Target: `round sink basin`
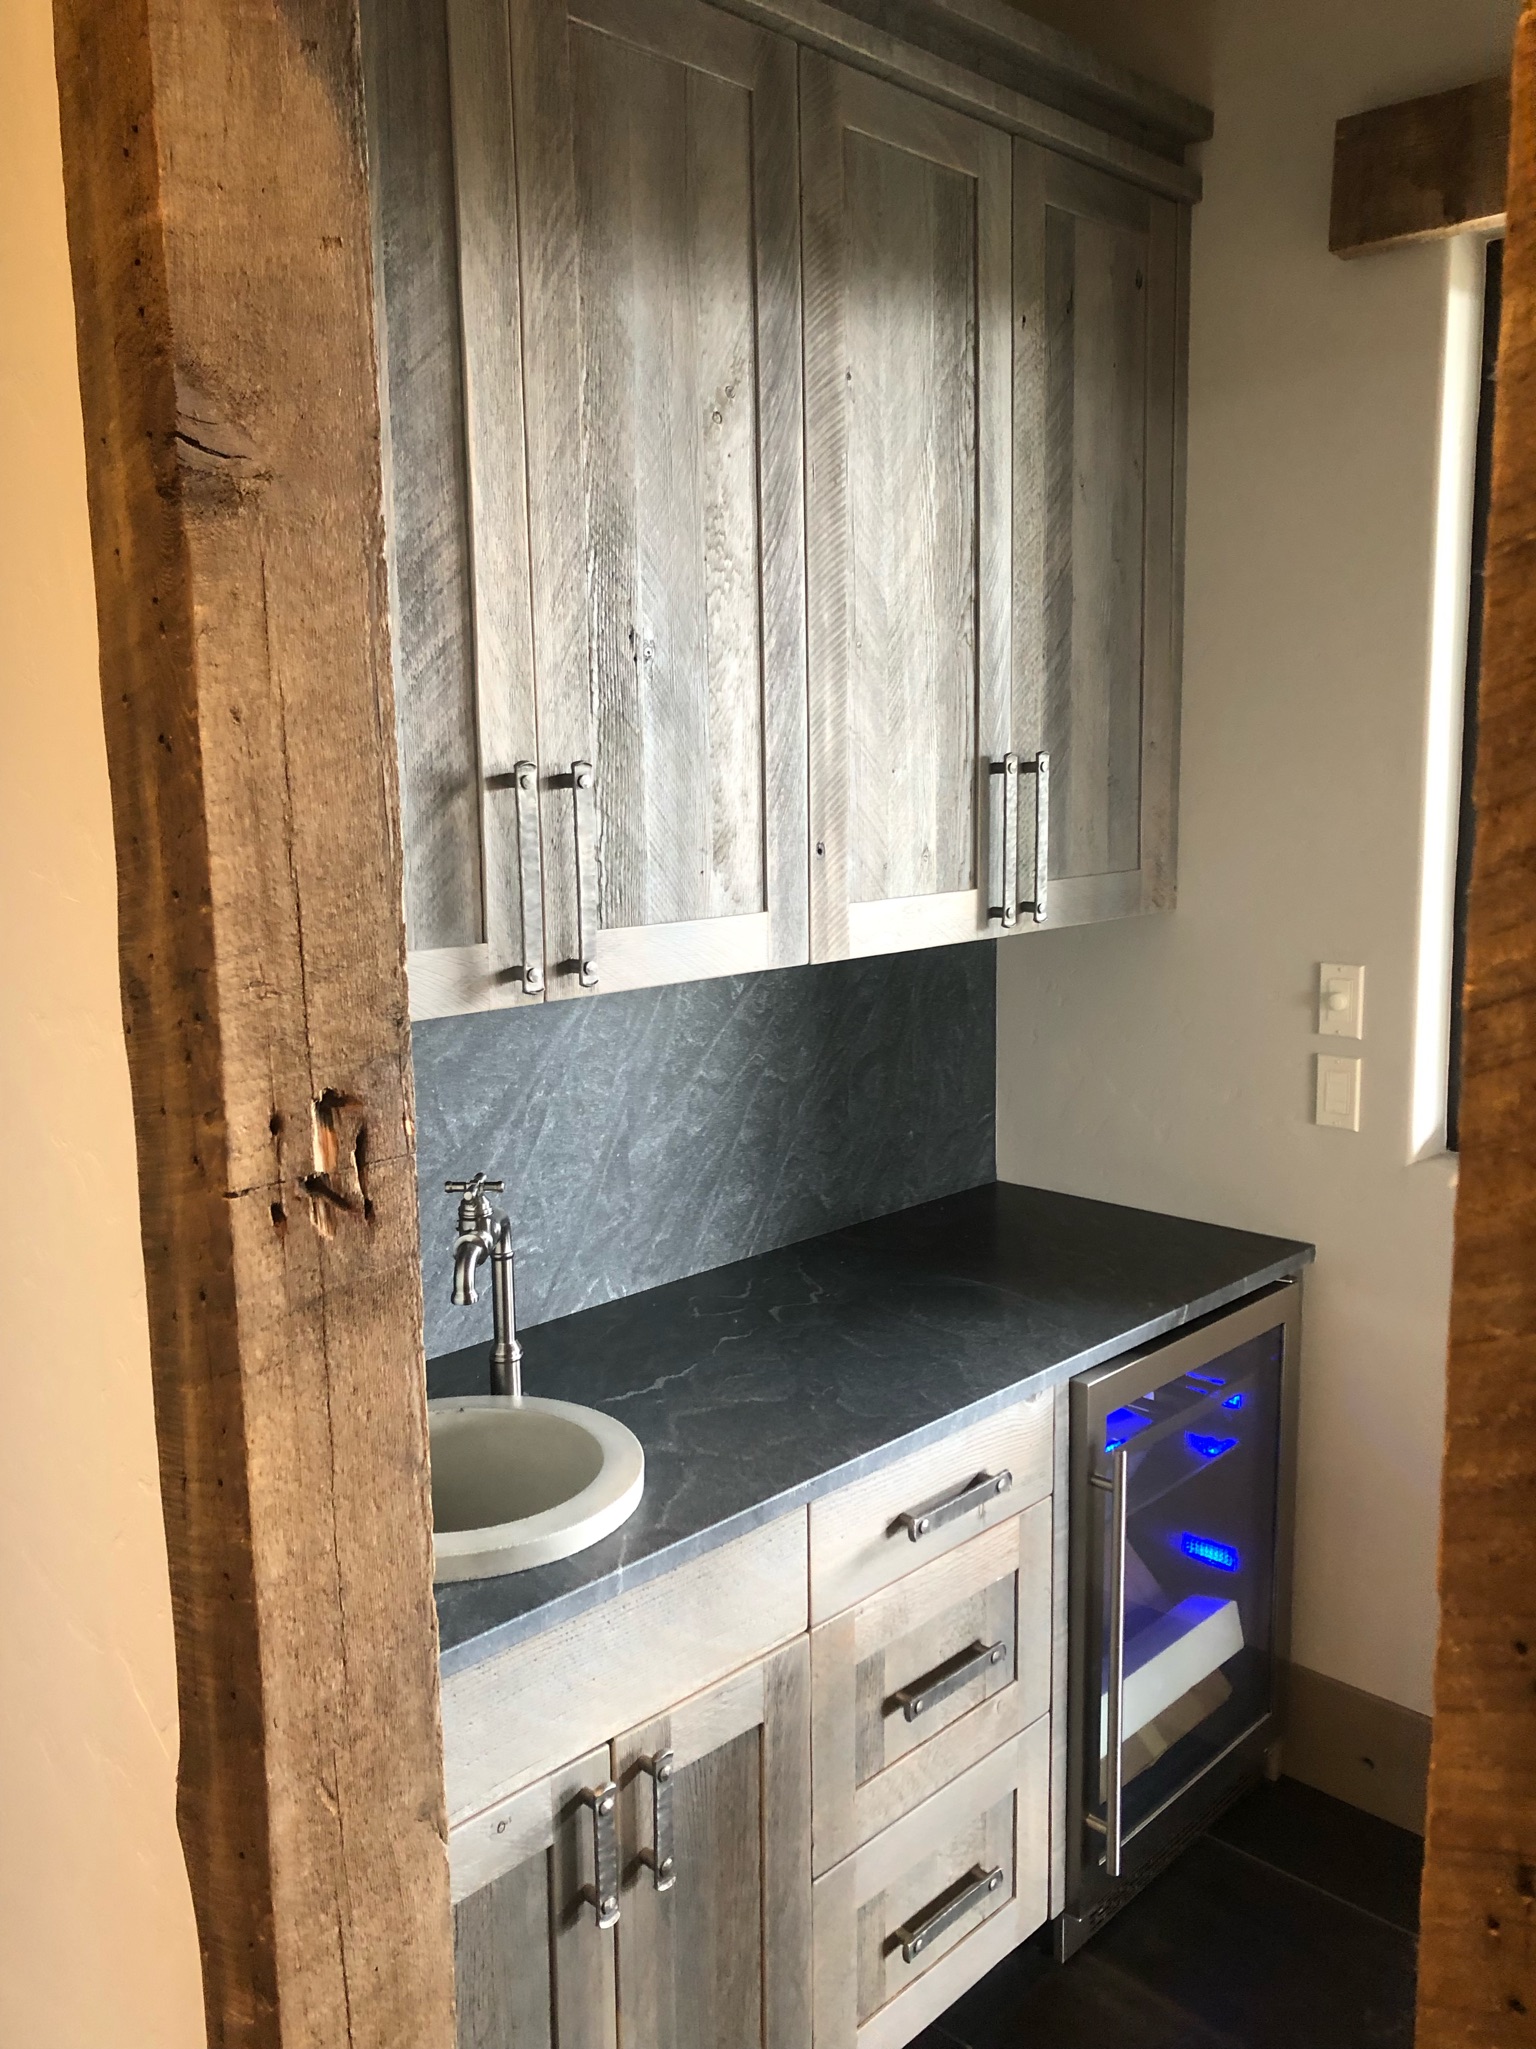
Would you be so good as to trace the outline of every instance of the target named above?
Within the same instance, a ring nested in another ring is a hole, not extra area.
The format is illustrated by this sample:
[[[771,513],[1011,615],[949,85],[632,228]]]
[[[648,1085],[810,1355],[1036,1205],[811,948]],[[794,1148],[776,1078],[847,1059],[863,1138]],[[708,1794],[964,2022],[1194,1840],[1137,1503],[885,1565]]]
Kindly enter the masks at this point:
[[[578,1405],[540,1398],[485,1395],[429,1401],[435,1582],[503,1575],[575,1554],[618,1528],[640,1503],[644,1480],[644,1452],[632,1432],[616,1419]]]

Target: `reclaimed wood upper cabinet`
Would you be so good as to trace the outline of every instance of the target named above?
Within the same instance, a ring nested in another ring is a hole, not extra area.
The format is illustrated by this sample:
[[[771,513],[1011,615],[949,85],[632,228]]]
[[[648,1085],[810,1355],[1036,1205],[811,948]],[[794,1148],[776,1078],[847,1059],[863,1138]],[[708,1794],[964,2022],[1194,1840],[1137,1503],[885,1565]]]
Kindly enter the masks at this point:
[[[1015,743],[1023,754],[1049,757],[1049,874],[1044,923],[1066,925],[1168,907],[1174,895],[1180,642],[1185,261],[1188,210],[1172,200],[1026,142],[1014,144],[1014,603],[1015,669],[1027,701]],[[1021,794],[1026,885],[1033,793]]]
[[[393,514],[412,1005],[416,1016],[783,965],[808,958],[799,178],[794,45],[693,0],[448,0],[441,84],[434,104],[422,11],[409,15],[415,73],[384,36],[376,110],[390,412],[396,420]],[[443,230],[457,243],[457,308],[442,305]]]
[[[522,0],[512,9],[533,598],[551,996],[791,964],[807,957],[802,433],[795,53],[790,43],[693,0]]]
[[[796,0],[364,0],[412,1013],[419,1017],[962,940],[1167,906],[1174,887],[1186,237],[1197,182],[1181,151],[1210,125],[1199,111],[1030,31],[993,0],[910,0],[901,40],[827,8],[811,32]],[[974,39],[975,74],[953,60],[959,35]]]
[[[989,763],[1007,752],[1012,724],[1010,593],[1011,355],[1010,143],[1003,133],[897,86],[808,51],[800,56],[804,213],[813,957],[823,960],[985,936],[989,928]]]

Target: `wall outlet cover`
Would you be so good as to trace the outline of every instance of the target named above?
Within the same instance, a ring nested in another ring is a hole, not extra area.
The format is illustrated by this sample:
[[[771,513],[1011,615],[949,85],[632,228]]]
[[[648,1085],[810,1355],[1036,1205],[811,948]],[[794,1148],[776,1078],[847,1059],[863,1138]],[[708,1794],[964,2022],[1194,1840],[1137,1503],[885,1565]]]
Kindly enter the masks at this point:
[[[1322,1126],[1358,1132],[1360,1128],[1361,1058],[1318,1054],[1316,1058],[1316,1124]]]

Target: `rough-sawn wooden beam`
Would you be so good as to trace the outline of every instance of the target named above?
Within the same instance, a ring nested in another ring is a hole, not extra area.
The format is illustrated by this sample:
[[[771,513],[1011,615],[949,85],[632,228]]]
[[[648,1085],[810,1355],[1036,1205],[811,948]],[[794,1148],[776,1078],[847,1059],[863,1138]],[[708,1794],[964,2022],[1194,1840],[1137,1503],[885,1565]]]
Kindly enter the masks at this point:
[[[431,1565],[413,1134],[358,23],[352,0],[55,0],[56,50],[119,888],[122,992],[134,1100],[158,1438],[175,1623],[181,1731],[179,1819],[200,1933],[209,2042],[269,2049],[452,2049],[453,1981]]]
[[[1440,1624],[1419,1963],[1418,2049],[1495,2049],[1536,2041],[1536,745],[1536,66],[1536,0],[1528,0],[1518,39],[1476,776],[1476,846],[1470,897],[1460,1164],[1450,1342],[1440,1564]]]
[[[1346,258],[1473,228],[1496,229],[1503,221],[1509,137],[1509,82],[1500,77],[1432,96],[1364,112],[1339,121],[1336,131],[1329,248]]]

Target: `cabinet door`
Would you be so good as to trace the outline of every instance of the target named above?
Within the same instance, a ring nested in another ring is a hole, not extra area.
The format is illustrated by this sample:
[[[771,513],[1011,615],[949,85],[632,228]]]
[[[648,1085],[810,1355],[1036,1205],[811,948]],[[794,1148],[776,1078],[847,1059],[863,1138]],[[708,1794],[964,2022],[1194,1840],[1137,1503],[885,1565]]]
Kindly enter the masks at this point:
[[[1045,749],[1050,756],[1047,924],[1075,923],[1169,906],[1174,892],[1180,638],[1185,251],[1187,209],[1033,145],[1017,141],[1015,149],[1015,672],[1027,697],[1017,738],[1021,754]],[[1032,791],[1022,791],[1021,897],[1034,897]]]
[[[536,780],[516,772],[536,759],[518,324],[517,251],[506,0],[455,0],[425,8],[411,0],[366,0],[364,27],[386,461],[387,523],[411,1009],[414,1017],[542,999],[543,961]]]
[[[811,1952],[809,1654],[803,1639],[621,1738],[616,1750],[626,1864],[617,1941],[621,2041],[661,2049],[805,2049],[811,2039]]]
[[[692,0],[519,0],[512,13],[534,627],[551,998],[766,967],[807,958],[802,401],[794,50],[783,40]]]
[[[598,1885],[593,1809],[582,1798],[609,1780],[610,1752],[605,1746],[466,1823],[450,1836],[459,2049],[616,2049],[614,1931],[599,1927],[597,1909],[582,1889]]]
[[[1010,142],[999,132],[809,51],[801,56],[805,271],[813,957],[821,960],[980,937],[988,931],[988,762],[1006,751],[1009,736]]]

